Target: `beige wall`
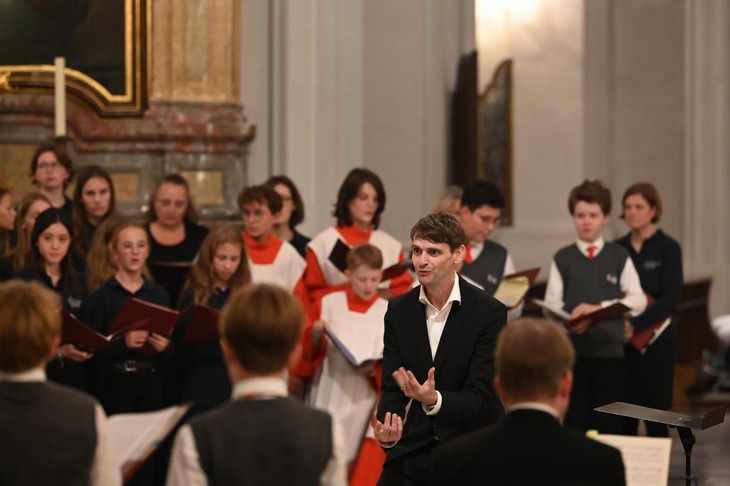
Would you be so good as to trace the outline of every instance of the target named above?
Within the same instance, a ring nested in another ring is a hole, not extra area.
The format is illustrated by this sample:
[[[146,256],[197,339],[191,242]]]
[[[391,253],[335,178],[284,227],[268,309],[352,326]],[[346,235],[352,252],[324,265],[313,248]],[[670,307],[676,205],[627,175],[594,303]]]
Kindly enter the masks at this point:
[[[504,57],[514,58],[514,172],[515,226],[498,230],[496,238],[509,246],[519,268],[541,264],[545,278],[552,253],[575,237],[565,203],[569,189],[585,178],[602,178],[613,190],[616,216],[623,189],[638,178],[655,181],[665,199],[666,213],[661,225],[681,242],[685,253],[686,274],[714,276],[711,314],[730,313],[730,302],[725,297],[730,271],[722,250],[730,247],[730,234],[724,209],[730,206],[730,148],[726,141],[730,128],[730,6],[723,0],[661,2],[645,0],[535,0],[523,2],[496,1],[384,0],[242,0],[241,92],[246,114],[259,127],[248,167],[249,181],[259,181],[278,171],[294,176],[304,195],[309,215],[303,230],[311,235],[332,223],[329,214],[340,180],[351,167],[365,165],[383,176],[389,196],[383,227],[405,242],[410,224],[427,210],[433,197],[446,181],[448,98],[454,82],[457,58],[478,44],[480,60],[480,86],[484,86],[494,67]],[[623,234],[625,226],[615,219],[606,232],[609,238]]]

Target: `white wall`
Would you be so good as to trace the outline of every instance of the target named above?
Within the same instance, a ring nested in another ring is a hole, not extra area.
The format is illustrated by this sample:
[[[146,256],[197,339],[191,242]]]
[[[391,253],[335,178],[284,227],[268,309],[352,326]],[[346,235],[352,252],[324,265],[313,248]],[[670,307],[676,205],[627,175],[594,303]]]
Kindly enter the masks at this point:
[[[495,237],[510,248],[518,268],[537,265],[543,268],[540,278],[546,278],[553,252],[574,239],[574,233],[566,202],[569,189],[587,177],[583,153],[584,102],[583,97],[584,56],[583,51],[583,8],[581,0],[537,0],[517,2],[477,0],[477,40],[479,56],[479,83],[481,92],[486,87],[496,66],[507,57],[513,59],[513,123],[514,227],[499,229]]]
[[[351,168],[364,166],[378,173],[384,182],[389,200],[380,226],[407,244],[409,227],[424,213],[446,181],[449,96],[454,84],[459,56],[474,49],[474,0],[398,0],[271,0],[241,0],[243,21],[242,88],[245,113],[259,129],[249,157],[248,177],[251,183],[262,182],[270,173],[283,172],[295,180],[305,200],[307,218],[300,230],[311,235],[332,224],[331,210],[341,181]]]

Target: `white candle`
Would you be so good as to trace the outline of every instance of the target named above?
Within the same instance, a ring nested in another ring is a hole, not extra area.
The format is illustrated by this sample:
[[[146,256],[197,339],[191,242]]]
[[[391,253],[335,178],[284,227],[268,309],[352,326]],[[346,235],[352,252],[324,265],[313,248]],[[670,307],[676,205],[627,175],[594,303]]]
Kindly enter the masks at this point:
[[[66,136],[66,109],[65,76],[64,72],[65,68],[65,57],[55,57],[55,64],[54,90],[55,108],[55,133],[56,137],[62,137]]]

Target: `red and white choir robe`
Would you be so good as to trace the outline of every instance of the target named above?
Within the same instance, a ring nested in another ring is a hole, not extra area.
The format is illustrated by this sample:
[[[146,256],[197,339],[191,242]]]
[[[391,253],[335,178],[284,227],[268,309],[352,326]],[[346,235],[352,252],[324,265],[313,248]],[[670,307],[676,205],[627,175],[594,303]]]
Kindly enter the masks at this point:
[[[383,269],[387,268],[404,260],[404,256],[401,243],[390,235],[380,230],[371,229],[364,231],[354,226],[333,226],[321,232],[309,242],[306,255],[307,267],[305,278],[306,287],[309,294],[310,302],[315,301],[331,290],[331,287],[344,283],[346,279],[345,275],[330,261],[329,257],[338,239],[343,240],[350,248],[365,243],[369,243],[380,249],[383,259]],[[409,272],[405,272],[393,279],[381,282],[379,289],[389,289],[394,297],[410,290],[412,283],[412,278]]]
[[[383,350],[384,317],[388,303],[377,295],[368,301],[364,301],[353,294],[349,286],[341,290],[337,290],[326,295],[312,306],[309,317],[312,322],[320,320],[344,342],[357,343],[358,348],[378,362],[375,377],[367,377],[357,372],[339,349],[323,334],[319,356],[311,355],[312,326],[308,326],[303,338],[307,352],[304,359],[312,363],[314,371],[314,381],[306,402],[311,406],[329,412],[333,418],[341,423],[344,431],[348,462],[355,461],[351,477],[351,484],[376,484],[386,456],[374,438],[370,423],[379,394],[380,362]]]
[[[298,298],[306,308],[308,304],[306,289],[304,285],[304,274],[306,267],[306,262],[291,244],[282,241],[272,234],[264,243],[258,243],[244,231],[243,235],[246,246],[247,255],[253,283],[268,283],[277,285],[289,291]]]

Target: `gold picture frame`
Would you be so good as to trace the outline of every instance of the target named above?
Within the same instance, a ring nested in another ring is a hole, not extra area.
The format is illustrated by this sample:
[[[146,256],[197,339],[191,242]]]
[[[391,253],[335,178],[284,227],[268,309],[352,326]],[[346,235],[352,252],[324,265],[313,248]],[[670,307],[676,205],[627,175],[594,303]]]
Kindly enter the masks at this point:
[[[116,53],[122,53],[123,58],[116,56],[113,60],[124,67],[116,85],[124,87],[115,91],[88,73],[74,67],[74,63],[67,59],[65,73],[67,93],[89,106],[99,117],[141,117],[147,108],[151,55],[151,0],[79,0],[88,14],[94,16],[91,21],[87,18],[81,19],[92,27],[81,45],[90,52],[106,47]],[[46,63],[28,64],[16,63],[8,64],[0,57],[0,91],[38,93],[53,92],[54,74],[53,55],[51,54]],[[1,7],[24,9],[25,19],[33,20],[29,13],[38,13],[39,22],[46,22],[52,16],[55,0],[14,0]],[[106,25],[114,25],[123,31],[122,39],[112,39],[108,36],[102,36],[97,46],[92,35],[102,35]],[[69,32],[58,32],[70,36],[77,35],[80,29],[79,24],[60,24],[59,29],[66,27]],[[123,9],[123,19],[119,19],[119,12]],[[13,56],[13,52],[6,51],[5,56]],[[8,39],[0,39],[1,44]]]

